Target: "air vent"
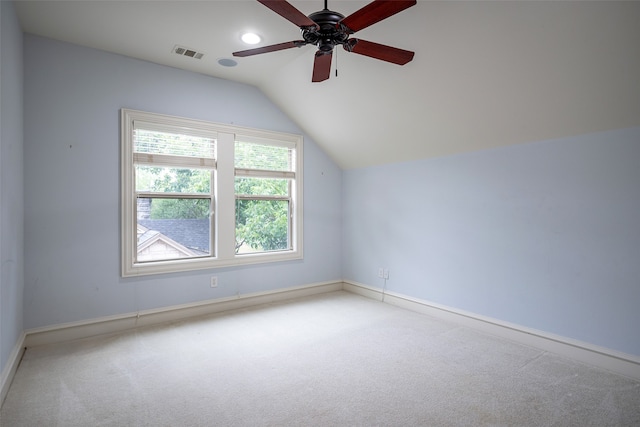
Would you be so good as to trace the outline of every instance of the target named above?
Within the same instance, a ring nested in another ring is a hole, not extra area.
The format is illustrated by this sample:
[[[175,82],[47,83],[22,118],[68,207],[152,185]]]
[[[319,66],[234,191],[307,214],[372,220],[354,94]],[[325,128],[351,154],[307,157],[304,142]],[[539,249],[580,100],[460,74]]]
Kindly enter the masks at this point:
[[[183,56],[192,57],[190,58],[201,59],[204,55],[204,53],[198,52],[192,49],[176,45],[173,49],[173,52],[179,55]]]

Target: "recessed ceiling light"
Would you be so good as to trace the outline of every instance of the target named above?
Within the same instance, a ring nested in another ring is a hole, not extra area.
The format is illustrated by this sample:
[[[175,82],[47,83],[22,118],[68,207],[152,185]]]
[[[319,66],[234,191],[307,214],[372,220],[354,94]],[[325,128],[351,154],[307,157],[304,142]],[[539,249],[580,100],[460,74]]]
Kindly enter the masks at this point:
[[[258,34],[247,32],[249,33],[244,33],[241,37],[241,38],[244,43],[252,45],[260,43],[261,39],[261,38]]]

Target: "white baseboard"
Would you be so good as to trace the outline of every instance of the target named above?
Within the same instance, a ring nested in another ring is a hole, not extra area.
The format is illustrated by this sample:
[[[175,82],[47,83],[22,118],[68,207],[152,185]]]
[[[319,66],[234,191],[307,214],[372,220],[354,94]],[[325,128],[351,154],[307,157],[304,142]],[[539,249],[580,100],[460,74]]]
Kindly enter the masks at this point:
[[[0,402],[4,400],[23,354],[25,347],[62,342],[102,335],[121,332],[143,326],[148,326],[200,316],[314,295],[329,292],[343,290],[374,299],[383,300],[387,303],[466,326],[533,347],[556,354],[638,380],[640,380],[640,357],[634,356],[582,342],[463,311],[388,291],[351,281],[332,281],[295,287],[180,305],[82,321],[56,325],[28,330],[23,333],[11,354],[9,361],[2,372]]]
[[[459,324],[529,346],[563,356],[589,365],[607,370],[640,381],[640,357],[560,336],[460,310],[396,293],[387,291],[351,281],[344,281],[343,290],[370,298],[380,300],[393,305]]]
[[[25,331],[26,338],[24,343],[25,347],[63,342],[106,334],[116,333],[131,329],[217,313],[237,309],[245,308],[261,304],[265,304],[334,291],[342,290],[342,281],[333,281],[295,287],[210,300],[131,313],[45,327]]]
[[[1,407],[9,390],[12,381],[17,370],[25,350],[25,340],[26,334],[23,332],[20,336],[11,353],[10,352],[9,358],[4,368],[1,373],[0,382],[0,407]]]

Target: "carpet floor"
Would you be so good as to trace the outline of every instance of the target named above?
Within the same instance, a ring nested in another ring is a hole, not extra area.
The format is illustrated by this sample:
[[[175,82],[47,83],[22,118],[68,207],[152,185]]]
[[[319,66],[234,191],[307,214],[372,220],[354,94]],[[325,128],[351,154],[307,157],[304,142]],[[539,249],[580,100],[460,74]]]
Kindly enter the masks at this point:
[[[478,331],[345,292],[334,292],[120,333],[59,344],[33,347],[26,351],[0,413],[0,426],[443,426],[640,426],[640,382]]]

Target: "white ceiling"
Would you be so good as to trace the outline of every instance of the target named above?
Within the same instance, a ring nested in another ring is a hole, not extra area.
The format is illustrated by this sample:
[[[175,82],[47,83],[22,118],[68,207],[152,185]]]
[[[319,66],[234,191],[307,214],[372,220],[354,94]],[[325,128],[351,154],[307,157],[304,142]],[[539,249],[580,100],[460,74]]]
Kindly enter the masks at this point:
[[[212,1],[54,1],[17,0],[16,9],[24,31],[30,33],[257,86],[345,169],[442,155],[640,125],[640,2],[550,2],[418,1],[417,5],[355,34],[359,38],[415,51],[415,60],[402,67],[337,49],[338,76],[321,83],[310,83],[315,47],[311,46],[237,59],[237,67],[225,68],[216,63],[221,58],[232,58],[231,52],[251,48],[240,41],[241,33],[249,29],[264,37],[260,46],[300,39],[299,28],[254,0]],[[329,0],[329,8],[348,15],[365,5],[367,1]],[[323,0],[290,0],[291,4],[307,15],[323,8]],[[171,50],[177,44],[205,53],[201,60],[175,55]]]

